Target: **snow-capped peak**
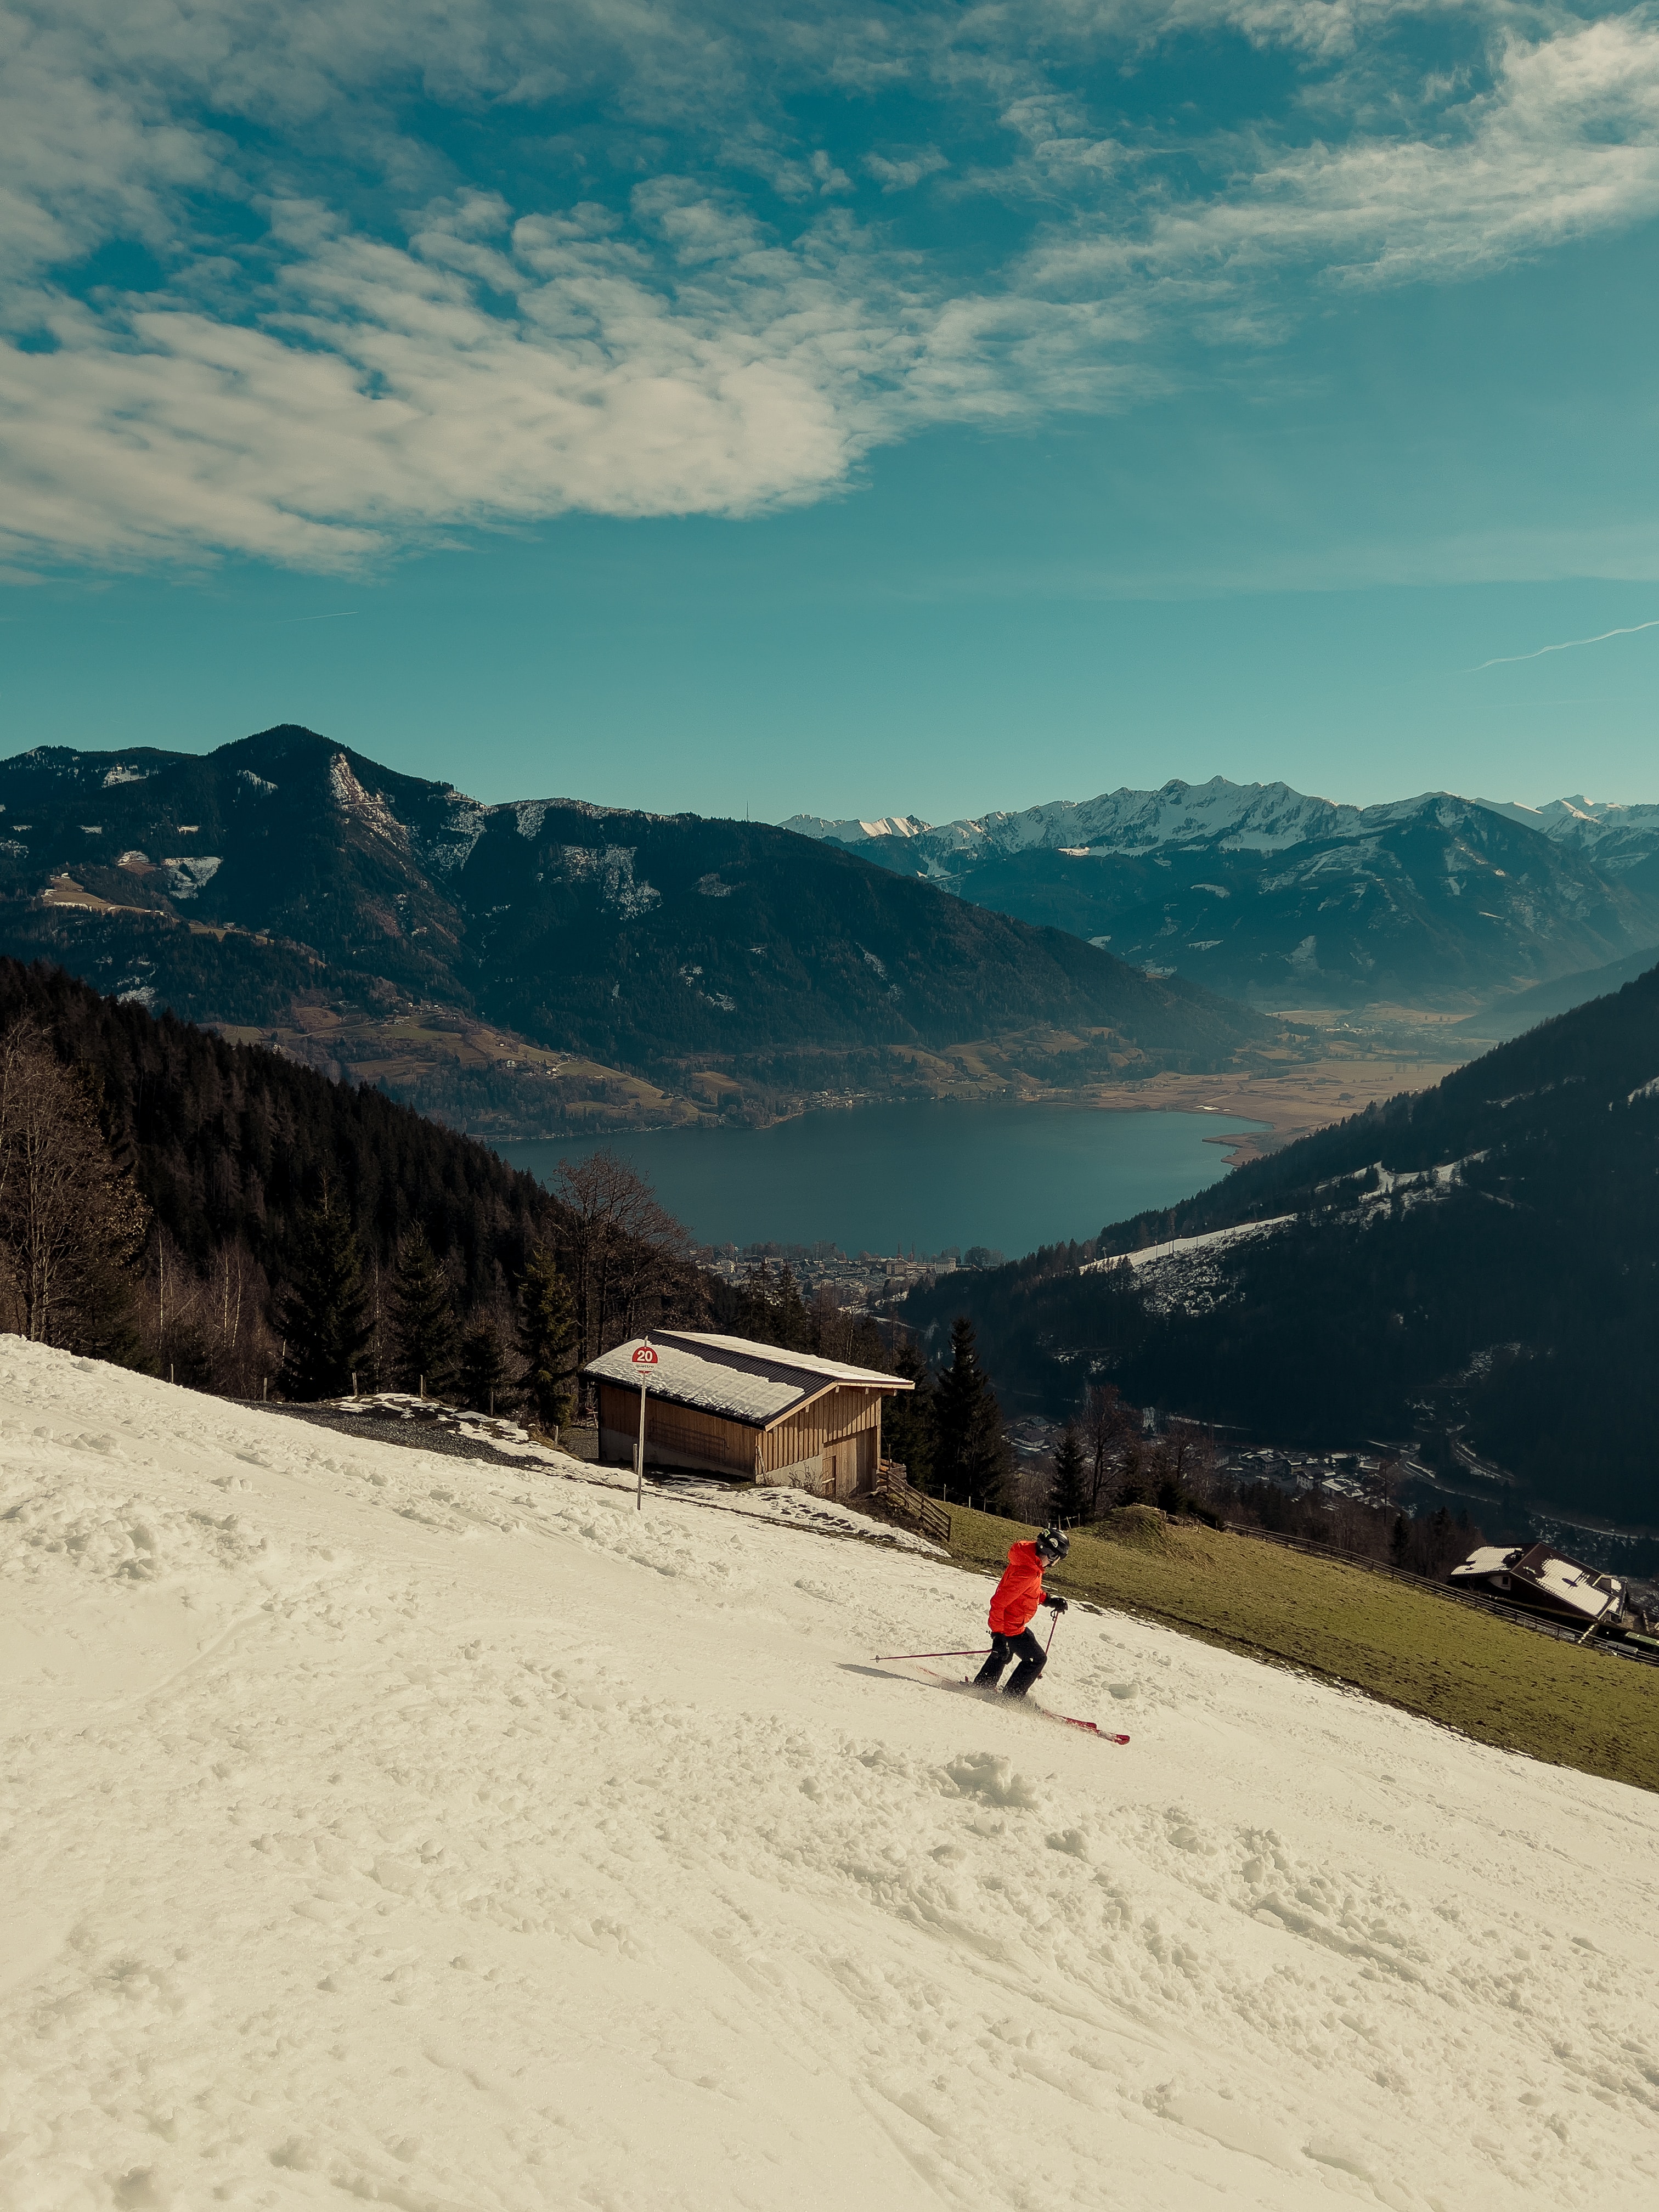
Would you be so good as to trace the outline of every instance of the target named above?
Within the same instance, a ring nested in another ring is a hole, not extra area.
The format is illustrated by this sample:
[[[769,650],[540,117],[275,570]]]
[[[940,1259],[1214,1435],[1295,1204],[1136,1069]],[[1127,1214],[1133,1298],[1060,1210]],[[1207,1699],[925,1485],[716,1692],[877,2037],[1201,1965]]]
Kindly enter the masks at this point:
[[[1218,775],[1197,787],[1175,778],[1154,792],[1124,788],[1080,801],[1060,799],[1019,811],[998,811],[932,827],[917,817],[836,822],[799,815],[781,825],[798,833],[855,845],[871,838],[895,836],[925,839],[932,854],[1009,852],[1028,849],[1135,853],[1164,847],[1216,844],[1227,848],[1273,851],[1358,826],[1360,809],[1299,793],[1281,782],[1237,785]]]
[[[1517,802],[1476,801],[1480,805],[1561,840],[1579,842],[1594,842],[1607,833],[1630,829],[1659,830],[1659,805],[1610,800],[1591,801],[1580,793],[1534,806]]]
[[[1147,854],[1167,848],[1212,846],[1221,850],[1281,851],[1312,840],[1347,838],[1390,826],[1419,814],[1476,808],[1500,815],[1562,842],[1597,847],[1598,862],[1627,849],[1631,862],[1659,843],[1659,805],[1592,802],[1580,795],[1534,806],[1431,792],[1365,808],[1300,793],[1281,781],[1240,784],[1218,775],[1198,786],[1174,778],[1154,791],[1124,787],[1084,800],[1060,799],[1016,811],[995,811],[933,827],[917,815],[841,820],[798,814],[781,825],[799,834],[852,845],[892,836],[920,841],[920,857],[947,872],[966,858],[1037,848],[1084,854]]]
[[[1590,854],[1597,868],[1613,873],[1638,866],[1659,848],[1659,804],[1590,799],[1577,793],[1534,807],[1514,802],[1478,801],[1490,811],[1535,829],[1557,843]]]
[[[912,837],[930,833],[933,825],[913,815],[865,819],[835,820],[805,814],[790,817],[778,826],[794,833],[819,840],[849,843],[885,836]]]

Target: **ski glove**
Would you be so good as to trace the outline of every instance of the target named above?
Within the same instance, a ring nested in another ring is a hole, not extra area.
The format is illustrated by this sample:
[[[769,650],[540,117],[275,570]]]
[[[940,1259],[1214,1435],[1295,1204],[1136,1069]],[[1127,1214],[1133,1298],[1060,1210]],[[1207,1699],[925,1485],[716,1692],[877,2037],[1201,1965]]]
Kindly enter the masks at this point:
[[[1055,1595],[1046,1595],[1042,1601],[1045,1606],[1057,1613],[1062,1613],[1068,1609],[1067,1601],[1064,1597]]]

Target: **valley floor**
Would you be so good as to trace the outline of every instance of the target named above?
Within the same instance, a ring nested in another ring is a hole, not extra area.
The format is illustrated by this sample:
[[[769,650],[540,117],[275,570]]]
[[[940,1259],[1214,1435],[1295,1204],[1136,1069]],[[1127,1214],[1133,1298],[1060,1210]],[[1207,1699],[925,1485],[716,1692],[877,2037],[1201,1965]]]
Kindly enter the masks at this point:
[[[903,1679],[876,1653],[978,1644],[987,1584],[940,1562],[627,1492],[343,1437],[0,1339],[0,1659],[4,1667],[4,1855],[0,1908],[0,2199],[24,2212],[69,2207],[332,2204],[344,2194],[422,2212],[530,2208],[1188,2208],[1218,2201],[1276,2212],[1341,2202],[1454,2212],[1639,2200],[1659,2187],[1659,1796],[1466,1742],[1426,1723],[1125,1616],[1062,1620],[1046,1686],[1050,1703],[1129,1729],[1124,1749]]]
[[[1216,1143],[1226,1146],[1228,1165],[1240,1165],[1364,1109],[1369,1103],[1431,1088],[1462,1062],[1456,1060],[1423,1060],[1407,1055],[1326,1055],[1275,1072],[1230,1072],[1212,1075],[1161,1073],[1131,1085],[1103,1085],[1087,1094],[1086,1103],[1100,1110],[1205,1112],[1218,1115]],[[1238,1130],[1227,1125],[1247,1121],[1267,1125],[1261,1130]]]

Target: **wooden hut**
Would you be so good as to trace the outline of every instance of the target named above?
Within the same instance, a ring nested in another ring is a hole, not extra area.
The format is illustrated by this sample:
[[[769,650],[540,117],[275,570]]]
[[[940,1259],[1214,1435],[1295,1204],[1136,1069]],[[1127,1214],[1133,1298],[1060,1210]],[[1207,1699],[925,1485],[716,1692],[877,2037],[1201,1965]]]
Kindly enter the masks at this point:
[[[882,1397],[915,1388],[904,1378],[736,1337],[672,1329],[651,1336],[659,1363],[647,1370],[645,1457],[655,1466],[709,1472],[763,1484],[800,1487],[830,1498],[847,1498],[872,1488],[881,1458]],[[613,1462],[631,1462],[639,1433],[641,1370],[631,1359],[642,1338],[617,1346],[582,1370],[599,1386],[600,1458]]]

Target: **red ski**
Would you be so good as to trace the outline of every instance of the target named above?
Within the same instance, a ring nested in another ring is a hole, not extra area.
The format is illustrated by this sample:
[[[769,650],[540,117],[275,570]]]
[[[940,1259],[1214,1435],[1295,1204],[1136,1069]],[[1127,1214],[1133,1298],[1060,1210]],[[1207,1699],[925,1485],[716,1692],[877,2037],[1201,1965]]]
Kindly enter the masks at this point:
[[[1126,1746],[1130,1741],[1128,1735],[1103,1730],[1095,1722],[1068,1716],[1042,1705],[1028,1696],[1018,1702],[1047,1720],[1090,1734],[1101,1741]],[[917,1669],[931,1682],[951,1690],[979,1697],[980,1693],[973,1681],[945,1676],[927,1667]]]

